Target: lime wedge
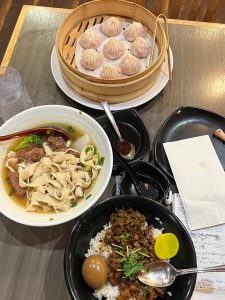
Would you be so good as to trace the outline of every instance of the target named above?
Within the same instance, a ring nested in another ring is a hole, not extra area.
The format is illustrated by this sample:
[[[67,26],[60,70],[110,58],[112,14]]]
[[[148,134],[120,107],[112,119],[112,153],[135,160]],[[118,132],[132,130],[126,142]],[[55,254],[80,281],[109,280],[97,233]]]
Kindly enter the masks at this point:
[[[154,246],[154,250],[156,255],[160,260],[169,259],[173,257],[177,254],[179,247],[179,242],[176,236],[172,233],[163,233],[165,234],[160,234],[156,240]]]

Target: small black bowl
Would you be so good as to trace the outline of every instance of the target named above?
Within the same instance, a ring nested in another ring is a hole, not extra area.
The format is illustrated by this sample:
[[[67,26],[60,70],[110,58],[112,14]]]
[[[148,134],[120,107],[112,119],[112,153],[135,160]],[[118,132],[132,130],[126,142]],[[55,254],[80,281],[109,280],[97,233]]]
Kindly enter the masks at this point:
[[[152,159],[152,150],[149,135],[147,130],[141,118],[137,112],[133,109],[126,109],[128,110],[123,110],[112,112],[119,129],[122,137],[133,144],[136,149],[136,154],[133,160],[127,160],[128,164],[132,164],[139,160],[143,159],[147,154],[151,154]],[[112,145],[116,148],[118,144],[119,140],[107,116],[104,115],[96,119],[106,132]],[[115,169],[119,167],[119,163],[114,158],[114,167]]]
[[[139,161],[132,165],[133,170],[137,172],[137,173],[141,175],[148,176],[152,181],[152,192],[150,188],[150,192],[153,195],[149,195],[150,198],[157,201],[162,201],[160,202],[164,203],[165,198],[167,195],[170,187],[170,183],[168,179],[165,175],[160,169],[153,165],[149,163],[143,161]],[[128,173],[125,173],[122,177],[121,179],[120,188],[121,193],[125,195],[137,195],[137,192],[133,183]]]
[[[170,211],[162,205],[154,201],[144,197],[134,196],[118,196],[106,200],[91,208],[76,224],[72,230],[65,250],[64,259],[64,270],[67,287],[72,299],[77,300],[97,300],[93,295],[93,290],[86,285],[81,273],[82,266],[91,238],[94,238],[98,232],[102,230],[104,225],[108,223],[111,214],[118,208],[132,208],[137,210],[145,216],[148,223],[159,229],[163,229],[163,233],[168,232],[174,233],[177,237],[179,241],[179,250],[176,256],[170,260],[171,264],[176,268],[191,268],[196,267],[196,256],[193,244],[189,234],[179,219]],[[173,284],[166,291],[172,293],[172,298],[167,292],[162,300],[187,300],[191,298],[195,286],[196,278],[196,274],[188,274],[190,275],[178,276]]]

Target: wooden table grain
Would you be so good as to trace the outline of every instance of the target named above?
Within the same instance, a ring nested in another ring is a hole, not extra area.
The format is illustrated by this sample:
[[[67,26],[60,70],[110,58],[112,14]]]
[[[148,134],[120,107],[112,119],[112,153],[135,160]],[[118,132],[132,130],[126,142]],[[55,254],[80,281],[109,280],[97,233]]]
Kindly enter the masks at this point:
[[[136,109],[142,116],[152,140],[159,128],[168,116],[176,109],[184,105],[191,105],[211,110],[225,116],[225,57],[224,53],[225,25],[169,20],[170,41],[174,57],[173,81],[168,83],[164,90],[150,102]],[[71,229],[76,221],[69,222],[63,225],[47,228],[36,228],[20,225],[0,215],[0,300],[7,300],[52,300],[70,299],[65,283],[63,271],[63,261],[64,249]],[[50,67],[50,55],[54,45],[56,32],[60,24],[69,12],[69,10],[25,6],[22,10],[15,29],[3,60],[2,64],[15,67],[20,73],[35,106],[49,104],[57,104],[68,105],[82,110],[95,117],[100,116],[102,112],[82,106],[71,100],[61,92],[54,81]],[[110,185],[103,198],[110,194]]]

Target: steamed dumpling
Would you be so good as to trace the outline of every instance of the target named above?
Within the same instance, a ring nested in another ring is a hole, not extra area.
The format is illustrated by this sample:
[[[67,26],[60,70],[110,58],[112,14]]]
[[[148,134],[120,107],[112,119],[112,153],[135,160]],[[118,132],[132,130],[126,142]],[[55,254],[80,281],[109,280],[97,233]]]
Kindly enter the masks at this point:
[[[134,55],[128,54],[121,60],[120,67],[121,69],[123,74],[129,76],[139,73],[141,69],[141,65],[140,60],[133,56]]]
[[[118,19],[114,17],[110,17],[110,18],[105,21],[107,22],[102,23],[101,26],[101,30],[106,36],[110,37],[114,37],[120,34],[123,29],[122,24]]]
[[[145,32],[143,27],[141,23],[137,22],[133,22],[124,32],[124,35],[127,40],[131,42],[133,42],[136,38],[140,36],[144,36],[144,34]]]
[[[133,55],[139,58],[144,58],[148,56],[150,51],[150,44],[142,37],[137,37],[136,39],[131,46],[130,50]]]
[[[85,69],[92,71],[96,70],[97,69],[102,65],[104,58],[102,54],[97,51],[93,49],[89,49],[85,50],[82,57],[81,58],[81,63]]]
[[[89,48],[96,49],[102,44],[102,40],[101,36],[97,33],[91,30],[86,30],[81,36],[79,41],[81,46],[85,49],[91,49]]]
[[[108,42],[105,45],[103,49],[103,52],[104,56],[108,58],[114,60],[112,59],[117,59],[119,58],[125,53],[126,49],[125,45],[120,41],[115,38],[110,38]]]
[[[103,68],[100,74],[100,77],[106,79],[117,79],[123,77],[123,75],[119,66],[111,64],[106,64]]]

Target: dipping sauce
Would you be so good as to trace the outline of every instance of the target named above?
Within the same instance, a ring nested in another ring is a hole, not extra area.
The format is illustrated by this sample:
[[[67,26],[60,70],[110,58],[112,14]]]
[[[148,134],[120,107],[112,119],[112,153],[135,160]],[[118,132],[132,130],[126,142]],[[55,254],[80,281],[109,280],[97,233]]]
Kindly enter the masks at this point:
[[[121,155],[127,155],[129,154],[131,150],[131,146],[129,142],[125,141],[124,142],[123,140],[119,142],[118,145],[118,150]]]
[[[100,288],[106,283],[107,279],[108,271],[108,267],[106,261],[102,256],[98,255],[92,255],[85,259],[85,260],[82,266],[82,275],[87,285],[94,289],[98,289]]]

